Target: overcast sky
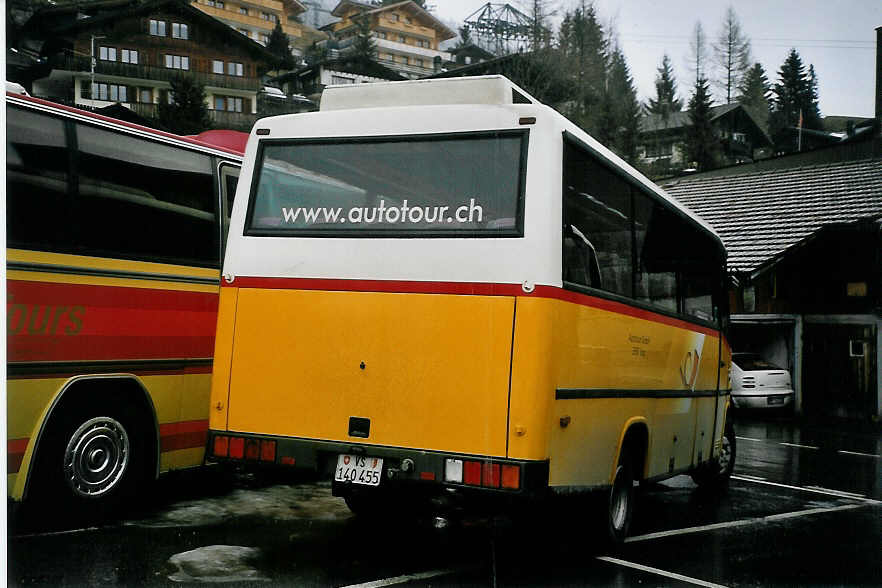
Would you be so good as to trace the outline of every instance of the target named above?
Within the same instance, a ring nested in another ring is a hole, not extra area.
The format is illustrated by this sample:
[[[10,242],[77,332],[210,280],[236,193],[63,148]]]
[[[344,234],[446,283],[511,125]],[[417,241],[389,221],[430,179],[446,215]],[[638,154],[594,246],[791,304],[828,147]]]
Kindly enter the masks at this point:
[[[710,43],[719,36],[726,9],[731,4],[735,10],[744,32],[751,41],[753,60],[762,64],[771,83],[778,81],[777,72],[792,47],[797,50],[806,66],[813,63],[819,82],[820,114],[865,117],[874,117],[876,27],[882,26],[882,2],[878,0],[744,0],[734,2],[717,0],[595,0],[602,25],[614,24],[642,103],[655,94],[654,80],[664,52],[669,55],[675,70],[679,97],[686,103],[691,92],[692,75],[687,66],[689,43],[696,21],[700,20]],[[434,14],[450,25],[461,26],[464,19],[486,4],[486,0],[429,0],[428,4],[434,5]],[[558,8],[557,21],[577,4],[576,0],[551,0]],[[507,0],[511,4],[526,12],[527,1]]]

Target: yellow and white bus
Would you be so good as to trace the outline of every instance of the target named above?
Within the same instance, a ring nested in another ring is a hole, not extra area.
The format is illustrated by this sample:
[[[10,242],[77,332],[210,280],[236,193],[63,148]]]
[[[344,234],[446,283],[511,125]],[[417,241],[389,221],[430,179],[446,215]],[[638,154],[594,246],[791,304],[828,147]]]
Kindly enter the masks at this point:
[[[619,541],[627,533],[633,507],[633,483],[692,472],[700,482],[724,482],[734,461],[734,434],[725,435],[729,350],[721,330],[726,314],[724,246],[712,229],[572,123],[501,76],[327,87],[319,112],[262,119],[251,132],[235,201],[223,271],[211,397],[209,453],[214,460],[320,469],[334,479],[333,489],[357,512],[379,508],[388,495],[483,495],[503,499],[603,489],[610,535]]]
[[[16,502],[26,499],[85,514],[101,514],[142,483],[167,470],[202,465],[207,434],[210,377],[222,255],[229,209],[241,164],[245,133],[214,131],[196,138],[181,137],[18,94],[6,93],[6,168],[7,480],[9,497]]]

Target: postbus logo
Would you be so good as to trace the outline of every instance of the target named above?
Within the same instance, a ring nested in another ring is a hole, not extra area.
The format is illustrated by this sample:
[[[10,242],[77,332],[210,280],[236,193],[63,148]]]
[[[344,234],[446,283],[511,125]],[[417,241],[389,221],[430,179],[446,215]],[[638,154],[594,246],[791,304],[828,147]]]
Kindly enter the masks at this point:
[[[699,367],[700,355],[698,349],[694,350],[688,351],[681,364],[680,369],[680,373],[683,384],[688,388],[694,389]]]

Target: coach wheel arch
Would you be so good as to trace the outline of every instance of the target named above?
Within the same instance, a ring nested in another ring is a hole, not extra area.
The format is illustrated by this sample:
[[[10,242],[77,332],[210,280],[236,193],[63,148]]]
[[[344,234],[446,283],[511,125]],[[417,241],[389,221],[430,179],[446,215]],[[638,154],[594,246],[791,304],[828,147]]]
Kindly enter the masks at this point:
[[[22,498],[24,500],[36,490],[31,483],[45,474],[46,463],[49,458],[44,452],[77,454],[77,443],[93,443],[97,449],[96,456],[109,455],[112,460],[119,447],[137,447],[142,454],[140,463],[132,466],[141,469],[137,474],[156,479],[159,466],[159,440],[157,419],[154,405],[144,386],[135,376],[127,375],[110,376],[79,376],[68,381],[53,401],[41,425],[32,455]]]

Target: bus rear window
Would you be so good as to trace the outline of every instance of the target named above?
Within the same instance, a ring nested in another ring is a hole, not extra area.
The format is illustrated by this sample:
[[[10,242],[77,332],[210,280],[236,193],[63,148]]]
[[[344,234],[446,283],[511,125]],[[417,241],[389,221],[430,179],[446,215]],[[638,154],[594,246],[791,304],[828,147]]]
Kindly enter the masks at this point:
[[[503,131],[437,136],[311,140],[264,141],[258,158],[245,235],[281,236],[356,237],[366,236],[407,237],[412,236],[515,237],[523,235],[523,201],[527,140],[526,131]]]

